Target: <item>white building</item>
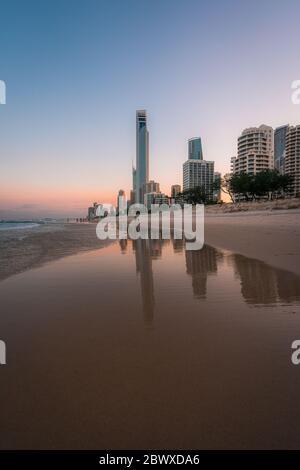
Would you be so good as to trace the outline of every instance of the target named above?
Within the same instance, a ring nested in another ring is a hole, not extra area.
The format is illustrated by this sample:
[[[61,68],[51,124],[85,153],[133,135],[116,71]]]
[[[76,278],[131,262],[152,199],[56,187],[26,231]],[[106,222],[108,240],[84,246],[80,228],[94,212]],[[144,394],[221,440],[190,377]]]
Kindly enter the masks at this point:
[[[159,192],[151,192],[144,195],[144,204],[147,208],[149,211],[151,208],[151,204],[157,204],[162,205],[160,204],[165,204],[169,205],[169,197],[163,193]]]
[[[151,193],[159,193],[160,191],[160,187],[159,183],[154,181],[155,180],[151,180],[146,183],[144,183],[143,188],[143,190],[144,194]]]
[[[231,159],[231,172],[236,174],[244,172],[244,173],[255,174],[260,171],[274,168],[274,132],[272,127],[264,125],[259,126],[261,127],[252,127],[244,130],[238,140],[238,156]]]
[[[212,161],[199,160],[193,159],[188,159],[183,165],[183,191],[197,187],[201,187],[204,189],[208,199],[212,200],[213,198],[214,167],[214,162]]]

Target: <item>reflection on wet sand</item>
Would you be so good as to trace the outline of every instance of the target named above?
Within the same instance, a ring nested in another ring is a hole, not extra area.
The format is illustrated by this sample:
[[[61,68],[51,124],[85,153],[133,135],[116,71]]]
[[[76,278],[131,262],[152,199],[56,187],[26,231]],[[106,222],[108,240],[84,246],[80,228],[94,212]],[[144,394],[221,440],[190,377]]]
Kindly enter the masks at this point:
[[[204,299],[206,298],[207,278],[211,274],[217,273],[218,265],[222,258],[222,254],[218,252],[215,248],[205,245],[202,250],[185,251],[186,269],[187,274],[192,276],[192,282],[193,292],[195,297]]]
[[[260,262],[207,246],[202,251],[186,251],[182,240],[142,240],[122,240],[102,249],[69,257],[19,275],[0,283],[1,308],[0,331],[8,346],[8,364],[1,372],[1,395],[0,416],[2,429],[0,448],[59,448],[142,449],[299,448],[299,403],[300,373],[290,361],[291,342],[300,336],[300,280],[292,274],[274,269]]]
[[[279,301],[288,303],[300,299],[300,278],[292,273],[276,269],[258,260],[247,258],[238,254],[224,253],[206,244],[202,250],[185,250],[185,242],[181,240],[145,239],[139,239],[134,241],[123,240],[119,242],[122,255],[127,252],[128,243],[130,244],[135,255],[136,271],[139,276],[143,310],[145,322],[149,324],[153,321],[155,304],[154,278],[152,266],[152,262],[161,258],[165,247],[171,242],[174,254],[180,254],[185,251],[185,257],[186,273],[192,280],[193,293],[195,298],[203,300],[207,299],[207,281],[210,276],[217,276],[219,267],[225,262],[233,269],[236,276],[240,281],[241,293],[246,303],[261,305],[272,305]]]
[[[150,323],[153,321],[154,313],[154,303],[155,305],[154,292],[153,274],[152,265],[152,259],[153,257],[157,258],[161,252],[161,247],[159,252],[151,249],[151,245],[157,240],[147,240],[139,239],[132,242],[133,250],[135,254],[136,266],[136,271],[140,277],[140,284],[141,290],[143,311],[144,315],[144,319],[146,323]]]
[[[261,261],[244,257],[244,256],[232,253],[231,258],[233,266],[237,275],[240,279],[241,285],[241,292],[246,302],[252,304],[273,304],[279,301],[288,303],[299,299],[300,293],[300,278],[296,275],[286,271],[275,269]]]

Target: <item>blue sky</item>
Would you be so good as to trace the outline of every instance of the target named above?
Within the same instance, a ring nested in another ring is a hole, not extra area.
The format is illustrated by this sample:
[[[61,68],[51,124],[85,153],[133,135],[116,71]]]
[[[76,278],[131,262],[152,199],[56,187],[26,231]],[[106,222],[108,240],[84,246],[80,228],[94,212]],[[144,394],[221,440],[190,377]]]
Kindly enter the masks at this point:
[[[217,171],[228,172],[230,157],[236,153],[236,139],[243,128],[264,123],[274,126],[300,123],[300,107],[291,103],[291,82],[300,78],[300,1],[244,1],[149,0],[23,1],[1,1],[0,59],[0,78],[7,84],[7,104],[0,107],[0,209],[29,213],[28,208],[36,207],[37,212],[75,213],[84,210],[89,200],[113,201],[119,188],[129,191],[131,184],[131,162],[135,157],[135,110],[146,107],[149,118],[150,146],[150,176],[161,183],[162,189],[169,192],[169,185],[182,181],[182,164],[187,156],[187,138],[202,135],[204,158],[215,160]]]

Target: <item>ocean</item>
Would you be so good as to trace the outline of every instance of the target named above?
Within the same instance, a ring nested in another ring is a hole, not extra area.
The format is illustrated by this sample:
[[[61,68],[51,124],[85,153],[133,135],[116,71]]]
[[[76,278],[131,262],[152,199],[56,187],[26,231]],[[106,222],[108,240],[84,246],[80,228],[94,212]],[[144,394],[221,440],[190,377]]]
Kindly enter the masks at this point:
[[[38,227],[40,224],[36,222],[30,221],[0,221],[0,231],[5,230],[11,230],[26,229],[30,229]]]

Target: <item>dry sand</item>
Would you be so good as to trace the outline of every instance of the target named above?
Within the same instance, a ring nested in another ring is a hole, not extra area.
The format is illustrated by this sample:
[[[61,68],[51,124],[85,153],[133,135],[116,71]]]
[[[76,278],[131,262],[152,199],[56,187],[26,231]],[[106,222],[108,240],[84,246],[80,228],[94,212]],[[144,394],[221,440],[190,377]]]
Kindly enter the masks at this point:
[[[253,258],[266,262],[272,266],[300,274],[300,209],[284,211],[272,211],[250,212],[246,213],[242,212],[231,214],[210,214],[207,212],[205,220],[205,243],[213,246],[217,248],[222,248]]]

